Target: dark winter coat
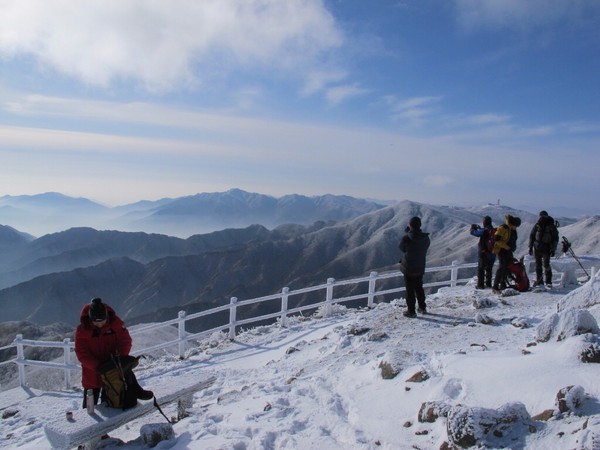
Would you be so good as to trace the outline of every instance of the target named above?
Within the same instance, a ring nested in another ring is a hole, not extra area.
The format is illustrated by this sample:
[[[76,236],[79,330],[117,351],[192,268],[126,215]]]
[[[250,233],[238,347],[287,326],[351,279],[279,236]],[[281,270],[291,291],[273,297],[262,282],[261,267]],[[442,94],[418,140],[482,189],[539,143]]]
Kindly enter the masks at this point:
[[[478,249],[480,254],[489,254],[488,244],[488,240],[491,232],[494,228],[491,224],[484,227],[474,228],[469,231],[471,235],[479,238]]]
[[[400,269],[403,274],[411,276],[424,274],[426,266],[426,256],[430,243],[429,233],[425,233],[418,229],[411,229],[402,238],[399,245],[399,249],[403,252],[403,256],[400,262]]]
[[[131,349],[132,343],[131,337],[123,322],[109,305],[104,304],[108,313],[106,323],[101,327],[94,326],[88,316],[90,305],[86,304],[82,309],[80,315],[80,322],[75,333],[75,353],[82,366],[82,388],[100,388],[102,384],[97,369],[99,364],[110,359],[112,354],[128,355]]]
[[[544,216],[539,218],[538,222],[536,223],[531,232],[529,238],[529,249],[533,248],[539,252],[546,253],[555,253],[559,239],[559,234],[555,224],[555,220],[550,216]]]

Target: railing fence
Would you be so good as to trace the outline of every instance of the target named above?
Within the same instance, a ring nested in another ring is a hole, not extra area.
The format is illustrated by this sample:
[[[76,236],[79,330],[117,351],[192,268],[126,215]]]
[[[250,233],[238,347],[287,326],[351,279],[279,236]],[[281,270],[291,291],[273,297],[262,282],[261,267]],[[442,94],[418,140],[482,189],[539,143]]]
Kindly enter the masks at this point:
[[[243,325],[277,318],[283,328],[287,326],[289,316],[323,307],[325,316],[331,315],[334,304],[366,299],[368,308],[374,307],[376,297],[405,291],[404,285],[388,289],[377,290],[377,281],[402,277],[402,272],[395,271],[381,274],[374,272],[365,277],[337,281],[333,278],[328,278],[325,284],[291,291],[285,286],[280,293],[257,298],[240,301],[235,297],[231,298],[229,304],[187,315],[185,311],[180,311],[177,318],[163,322],[139,327],[131,331],[132,336],[170,326],[177,326],[178,330],[177,339],[138,350],[146,354],[170,347],[176,347],[180,358],[184,359],[187,342],[211,335],[216,332],[226,331],[230,339],[235,339],[237,329]],[[16,347],[16,358],[0,362],[0,365],[17,363],[20,386],[26,386],[25,366],[31,366],[64,370],[64,382],[67,389],[72,387],[71,372],[80,369],[80,365],[72,362],[74,343],[68,338],[61,342],[53,341],[38,341],[26,339],[19,333],[12,344],[0,348],[0,351]],[[449,279],[424,284],[425,288],[448,286],[453,287],[471,280],[473,276],[459,279],[459,270],[477,268],[477,263],[459,263],[455,261],[449,266],[427,268],[425,273],[449,272]],[[229,323],[195,333],[186,332],[186,322],[202,317],[212,315],[229,310]],[[280,311],[255,317],[238,320],[237,315],[239,307],[280,299]],[[24,350],[25,346],[63,348],[63,363],[26,359]],[[325,289],[325,299],[321,302],[307,304],[292,308],[288,307],[290,297],[320,291]],[[338,298],[334,297],[335,287],[354,285],[368,283],[367,292]],[[596,268],[592,267],[592,279]]]

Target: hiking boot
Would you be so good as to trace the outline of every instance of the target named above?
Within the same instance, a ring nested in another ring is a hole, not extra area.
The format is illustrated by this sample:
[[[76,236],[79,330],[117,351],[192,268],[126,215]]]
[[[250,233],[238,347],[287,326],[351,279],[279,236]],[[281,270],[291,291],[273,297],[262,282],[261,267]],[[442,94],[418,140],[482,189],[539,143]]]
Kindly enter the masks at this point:
[[[149,400],[153,398],[154,396],[153,392],[148,390],[145,390],[140,388],[137,393],[137,398],[141,400]]]
[[[410,318],[416,318],[417,316],[415,312],[407,311],[406,310],[403,314],[405,317]]]
[[[482,285],[478,285],[480,284],[476,285],[475,289],[480,290],[482,290],[486,288]]]
[[[419,314],[423,314],[423,315],[427,314],[427,310],[424,306],[423,308],[419,307],[417,310],[417,311]]]

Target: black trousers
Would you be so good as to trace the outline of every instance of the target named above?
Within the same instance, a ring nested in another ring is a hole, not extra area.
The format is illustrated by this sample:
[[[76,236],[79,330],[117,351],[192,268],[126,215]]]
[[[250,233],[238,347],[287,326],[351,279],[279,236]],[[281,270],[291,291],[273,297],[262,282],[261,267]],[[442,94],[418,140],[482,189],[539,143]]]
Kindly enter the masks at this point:
[[[499,265],[495,275],[493,287],[495,289],[504,289],[506,286],[506,278],[508,274],[507,265],[514,259],[513,252],[509,250],[501,249],[498,255],[498,261]]]
[[[494,254],[486,252],[482,253],[480,251],[478,261],[478,266],[477,277],[478,279],[477,286],[483,288],[484,286],[491,287],[492,285],[492,271],[494,263],[496,258]]]
[[[405,286],[406,290],[406,298],[407,308],[409,313],[416,313],[416,304],[418,301],[419,308],[426,309],[424,288],[423,287],[423,275],[404,275]]]
[[[545,275],[545,282],[548,286],[552,284],[552,271],[550,263],[550,252],[535,250],[534,253],[535,258],[536,280],[536,284],[540,285],[543,284],[543,275]]]

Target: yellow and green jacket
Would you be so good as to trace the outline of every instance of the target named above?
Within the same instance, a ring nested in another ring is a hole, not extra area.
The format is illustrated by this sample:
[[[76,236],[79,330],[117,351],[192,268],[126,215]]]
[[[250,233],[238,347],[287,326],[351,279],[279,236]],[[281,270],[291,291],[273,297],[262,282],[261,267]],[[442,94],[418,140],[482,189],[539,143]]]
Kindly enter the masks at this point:
[[[512,230],[508,223],[508,217],[505,224],[498,227],[495,234],[495,239],[494,246],[492,250],[493,254],[498,254],[502,249],[511,251],[509,244],[510,239]]]

